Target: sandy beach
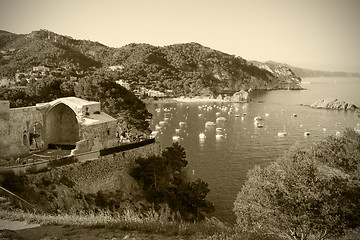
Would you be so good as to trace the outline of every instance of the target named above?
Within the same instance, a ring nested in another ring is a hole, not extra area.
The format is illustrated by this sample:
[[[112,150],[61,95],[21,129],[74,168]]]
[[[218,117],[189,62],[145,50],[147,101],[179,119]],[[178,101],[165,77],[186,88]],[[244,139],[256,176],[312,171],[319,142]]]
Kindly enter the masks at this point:
[[[180,102],[229,102],[229,101],[221,99],[216,99],[204,98],[196,97],[192,98],[186,97],[181,97],[177,98],[174,98],[175,101]]]
[[[188,97],[180,97],[176,98],[167,98],[154,100],[150,99],[141,100],[146,104],[155,103],[166,103],[183,102],[188,102],[186,103],[195,102],[230,102],[230,101],[219,99],[213,99],[196,97],[192,98]]]

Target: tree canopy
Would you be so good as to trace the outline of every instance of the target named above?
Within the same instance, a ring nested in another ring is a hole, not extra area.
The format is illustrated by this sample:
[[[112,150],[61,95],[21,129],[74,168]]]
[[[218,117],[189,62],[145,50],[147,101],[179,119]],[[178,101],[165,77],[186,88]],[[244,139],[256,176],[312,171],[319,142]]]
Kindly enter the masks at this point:
[[[102,111],[120,120],[124,121],[130,125],[143,132],[149,132],[149,125],[146,119],[150,118],[151,114],[147,110],[145,104],[132,93],[115,82],[116,78],[116,73],[99,70],[90,75],[84,77],[76,81],[53,77],[48,76],[38,80],[33,80],[28,83],[26,89],[18,89],[0,88],[0,99],[9,100],[11,107],[20,107],[31,106],[41,102],[48,102],[63,97],[74,96],[88,100],[95,101],[100,101]]]
[[[125,121],[139,130],[144,131],[148,131],[149,123],[145,120],[151,117],[151,115],[146,108],[145,104],[132,93],[120,85],[115,83],[115,81],[108,72],[97,72],[95,74],[81,78],[74,88],[75,94],[78,97],[89,100],[100,101],[102,110],[115,118],[125,120]]]
[[[234,204],[234,211],[237,217],[237,225],[241,230],[275,235],[289,239],[323,239],[333,236],[342,235],[346,230],[360,227],[360,135],[352,130],[346,130],[342,137],[330,136],[323,141],[318,143],[310,148],[295,146],[284,156],[263,169],[256,167],[248,173],[248,179],[238,195]]]
[[[181,220],[190,221],[202,221],[206,215],[214,210],[214,206],[210,201],[206,200],[207,193],[210,191],[207,183],[199,179],[193,183],[187,180],[183,169],[187,164],[185,150],[178,143],[174,143],[171,147],[166,148],[163,152],[161,156],[152,156],[148,158],[139,158],[135,161],[137,166],[131,170],[130,174],[142,187],[145,193],[146,199],[157,207],[162,203],[168,204],[173,213],[179,212],[181,216]]]
[[[269,71],[256,66],[242,58],[205,47],[197,43],[176,44],[163,47],[158,47],[147,44],[131,44],[118,48],[107,47],[99,43],[85,40],[77,40],[45,30],[41,30],[27,34],[19,35],[11,33],[0,35],[0,47],[6,54],[0,53],[0,69],[1,75],[11,78],[18,72],[30,72],[33,66],[47,65],[53,70],[59,68],[71,68],[82,71],[86,74],[100,68],[107,68],[114,65],[121,65],[121,78],[137,87],[144,87],[151,89],[164,91],[171,90],[177,95],[197,95],[204,94],[203,90],[209,90],[213,93],[218,93],[230,88],[235,91],[243,89],[271,89],[282,88],[282,80]],[[289,81],[297,85],[297,81],[293,81],[296,75],[284,76]]]

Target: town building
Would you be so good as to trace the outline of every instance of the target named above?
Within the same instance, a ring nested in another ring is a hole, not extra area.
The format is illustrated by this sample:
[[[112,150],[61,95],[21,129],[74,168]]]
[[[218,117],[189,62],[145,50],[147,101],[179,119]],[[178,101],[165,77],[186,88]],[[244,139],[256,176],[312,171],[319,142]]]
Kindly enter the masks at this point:
[[[16,108],[10,108],[10,101],[0,101],[0,140],[0,157],[14,157],[27,155],[35,151],[45,150],[51,148],[55,148],[71,149],[71,155],[77,155],[92,154],[96,157],[100,150],[113,147],[118,145],[116,119],[101,111],[100,102],[93,102],[74,97],[61,98],[47,103],[38,104],[35,106]]]
[[[120,65],[116,65],[112,66],[109,66],[109,69],[112,71],[122,71],[124,68],[124,66]]]
[[[33,69],[34,72],[45,72],[43,73],[48,72],[50,71],[50,68],[45,66],[34,66]]]
[[[165,93],[162,92],[157,90],[149,90],[147,94],[148,94],[149,97],[155,97],[162,98],[166,96]]]
[[[121,80],[117,80],[116,83],[120,85],[130,91],[131,90],[131,86],[128,82]]]

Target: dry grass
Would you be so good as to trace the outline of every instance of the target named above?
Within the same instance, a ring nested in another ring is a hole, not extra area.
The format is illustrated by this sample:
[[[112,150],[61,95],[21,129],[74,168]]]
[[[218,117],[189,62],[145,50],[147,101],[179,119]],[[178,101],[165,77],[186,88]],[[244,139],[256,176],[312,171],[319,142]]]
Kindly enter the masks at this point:
[[[187,236],[196,239],[235,239],[236,234],[233,228],[224,226],[214,222],[194,223],[164,221],[158,213],[153,210],[141,215],[132,211],[128,210],[121,214],[117,213],[101,212],[97,213],[91,212],[81,212],[77,214],[60,214],[56,215],[46,214],[42,214],[27,212],[20,210],[13,211],[0,211],[0,218],[4,219],[20,221],[25,221],[29,223],[36,223],[42,225],[58,225],[77,226],[95,228],[114,228],[126,231],[135,231],[147,233],[153,233],[162,234],[170,236]]]

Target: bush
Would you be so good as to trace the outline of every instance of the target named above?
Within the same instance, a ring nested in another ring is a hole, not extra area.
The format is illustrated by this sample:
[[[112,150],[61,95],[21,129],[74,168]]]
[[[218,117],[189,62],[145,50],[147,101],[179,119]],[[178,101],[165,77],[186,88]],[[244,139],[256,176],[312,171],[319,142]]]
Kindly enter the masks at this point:
[[[21,193],[25,191],[26,189],[27,182],[27,178],[26,176],[22,174],[18,175],[16,174],[12,171],[8,171],[0,173],[0,185],[4,188],[14,193]]]
[[[214,206],[210,201],[206,200],[206,196],[209,191],[208,184],[199,179],[195,182],[191,182],[187,181],[186,177],[182,170],[187,164],[185,151],[178,143],[174,143],[172,146],[167,148],[163,151],[162,156],[152,156],[148,158],[139,158],[135,160],[138,165],[130,171],[130,175],[143,187],[147,201],[154,203],[156,208],[159,209],[162,203],[167,203],[173,212],[180,212],[182,220],[189,221],[203,221],[206,215],[214,210]]]
[[[62,176],[59,180],[61,183],[70,188],[72,188],[75,184],[74,182],[69,179],[65,176]]]
[[[256,167],[248,173],[248,179],[238,195],[234,204],[234,210],[237,217],[237,227],[244,231],[272,234],[285,238],[298,239],[323,239],[328,237],[342,235],[346,230],[360,227],[360,173],[360,135],[351,130],[346,130],[343,137],[336,137],[332,136],[308,149],[295,145],[285,156],[263,169]]]

